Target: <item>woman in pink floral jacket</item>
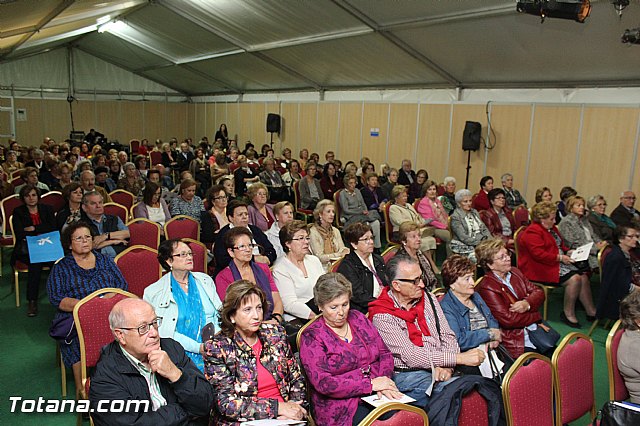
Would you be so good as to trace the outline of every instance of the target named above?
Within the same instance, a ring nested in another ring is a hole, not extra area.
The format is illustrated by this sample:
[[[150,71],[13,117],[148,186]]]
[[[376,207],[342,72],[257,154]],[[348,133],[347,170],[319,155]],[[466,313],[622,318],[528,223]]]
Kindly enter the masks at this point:
[[[238,425],[244,421],[279,418],[293,420],[301,420],[306,417],[304,380],[300,368],[290,349],[284,329],[278,325],[262,323],[263,313],[267,307],[266,297],[260,288],[245,280],[239,280],[229,286],[220,315],[221,331],[205,343],[204,372],[206,377],[212,385],[216,396],[212,413],[212,424],[225,426]]]

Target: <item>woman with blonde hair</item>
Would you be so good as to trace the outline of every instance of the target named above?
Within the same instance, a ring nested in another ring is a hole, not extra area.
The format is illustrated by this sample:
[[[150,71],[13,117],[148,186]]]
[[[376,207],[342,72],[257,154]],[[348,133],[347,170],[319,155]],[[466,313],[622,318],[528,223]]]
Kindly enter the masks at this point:
[[[344,244],[339,230],[333,226],[335,215],[335,206],[333,202],[325,199],[318,202],[313,213],[315,221],[311,226],[309,231],[311,250],[313,254],[319,258],[327,271],[332,262],[349,253],[350,250]]]
[[[261,182],[257,182],[249,187],[247,190],[247,197],[251,202],[248,207],[249,219],[249,223],[257,227],[265,233],[275,222],[275,218],[272,205],[268,204],[269,196],[269,192],[267,186]]]

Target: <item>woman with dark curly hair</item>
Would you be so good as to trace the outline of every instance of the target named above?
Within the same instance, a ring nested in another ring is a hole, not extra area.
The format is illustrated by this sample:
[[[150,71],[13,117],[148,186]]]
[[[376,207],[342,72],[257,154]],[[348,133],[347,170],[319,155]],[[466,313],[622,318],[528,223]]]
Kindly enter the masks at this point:
[[[264,314],[267,309],[267,300],[262,290],[253,283],[246,280],[238,280],[229,287],[220,314],[220,322],[221,332],[205,343],[205,375],[212,385],[217,396],[212,412],[213,423],[222,426],[239,425],[242,421],[265,419],[273,419],[302,420],[307,414],[306,410],[304,377],[287,341],[285,332],[282,326],[263,322]]]

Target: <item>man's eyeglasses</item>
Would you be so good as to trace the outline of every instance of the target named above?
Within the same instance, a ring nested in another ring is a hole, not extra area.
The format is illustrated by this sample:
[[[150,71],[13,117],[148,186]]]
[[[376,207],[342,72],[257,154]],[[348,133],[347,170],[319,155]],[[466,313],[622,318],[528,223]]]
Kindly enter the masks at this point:
[[[92,240],[92,236],[90,235],[86,236],[80,236],[74,237],[73,236],[72,241],[77,242],[91,241]]]
[[[416,286],[418,286],[423,280],[422,276],[420,276],[413,279],[401,278],[396,278],[396,281],[404,282],[406,283],[410,283]]]
[[[249,245],[244,245],[234,246],[233,249],[235,250],[248,251],[253,250],[254,247],[256,247],[256,244],[247,244]]]
[[[171,257],[178,257],[182,258],[193,257],[193,252],[189,251],[191,252],[183,252],[171,255],[173,256]]]
[[[162,322],[162,318],[158,316],[155,320],[149,323],[144,324],[137,327],[119,327],[120,329],[127,330],[137,330],[138,334],[141,336],[145,335],[150,331],[151,327],[155,328],[157,331]]]

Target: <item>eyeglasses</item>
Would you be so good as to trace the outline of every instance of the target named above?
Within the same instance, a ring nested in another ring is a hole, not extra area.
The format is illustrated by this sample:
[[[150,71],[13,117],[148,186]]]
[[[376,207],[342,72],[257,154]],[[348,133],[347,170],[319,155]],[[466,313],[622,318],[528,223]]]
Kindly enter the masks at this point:
[[[292,238],[292,241],[303,241],[303,240],[308,242],[312,239],[311,238],[307,236],[308,237],[304,237]]]
[[[193,252],[189,251],[190,252],[183,252],[175,254],[174,254],[170,257],[178,257],[182,258],[193,257]]]
[[[223,200],[228,199],[228,196],[224,195],[225,196],[219,196],[212,198],[215,200]]]
[[[621,198],[624,198],[622,199],[632,200],[636,200],[636,197],[634,196],[626,196]]]
[[[74,237],[73,236],[72,241],[77,242],[91,241],[92,240],[92,236],[90,235],[86,236],[86,235],[84,236],[80,236]]]
[[[366,237],[358,239],[358,241],[363,242],[369,242],[374,241],[374,237],[372,236],[368,236],[370,237]]]
[[[422,276],[420,276],[413,279],[400,278],[396,278],[396,282],[397,281],[414,284],[412,285],[417,286],[423,281],[423,280]]]
[[[505,200],[505,197],[503,196],[497,196],[493,199],[498,200]]]
[[[511,259],[511,255],[508,253],[506,253],[501,256],[496,256],[494,259],[494,261],[502,260],[505,261],[510,261]]]
[[[599,207],[606,207],[607,205],[607,203],[597,203],[596,206]]]
[[[235,250],[248,251],[253,250],[254,247],[256,247],[256,244],[250,243],[252,244],[244,245],[234,246],[233,249]]]
[[[640,234],[628,234],[630,235],[625,235],[625,238],[640,238]]]
[[[141,325],[137,327],[119,327],[120,329],[127,330],[137,330],[138,334],[141,336],[145,335],[150,331],[151,327],[155,328],[157,331],[162,322],[162,318],[160,317],[155,318],[152,322]]]

